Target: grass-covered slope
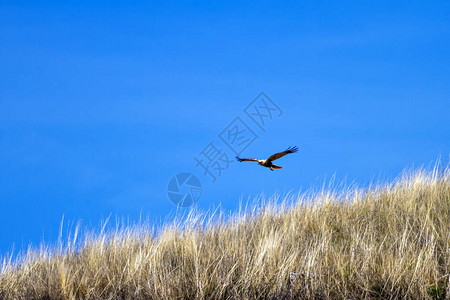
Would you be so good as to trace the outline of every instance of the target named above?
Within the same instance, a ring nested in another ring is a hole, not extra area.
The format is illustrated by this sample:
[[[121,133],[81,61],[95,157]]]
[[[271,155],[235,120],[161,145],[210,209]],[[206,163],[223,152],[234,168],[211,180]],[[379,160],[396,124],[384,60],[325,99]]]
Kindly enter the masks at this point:
[[[364,191],[353,188],[343,195],[324,191],[311,196],[298,197],[292,206],[269,205],[223,220],[193,222],[198,216],[191,216],[192,226],[169,226],[156,236],[137,228],[120,230],[113,233],[85,237],[85,241],[76,248],[69,244],[62,250],[43,250],[31,253],[13,263],[4,261],[0,275],[0,299],[296,299],[301,298],[328,299],[397,298],[432,299],[450,297],[450,190],[449,169],[431,173],[418,172],[411,176],[405,176],[394,183]]]

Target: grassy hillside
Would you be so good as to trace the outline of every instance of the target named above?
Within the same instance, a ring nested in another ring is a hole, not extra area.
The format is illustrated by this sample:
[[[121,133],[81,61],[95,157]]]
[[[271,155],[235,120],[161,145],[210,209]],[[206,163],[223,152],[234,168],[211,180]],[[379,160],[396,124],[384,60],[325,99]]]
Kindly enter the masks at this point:
[[[169,226],[156,236],[140,228],[124,229],[111,233],[102,233],[95,236],[90,235],[77,247],[70,243],[62,249],[36,251],[15,262],[4,261],[0,277],[0,299],[296,299],[300,298],[331,299],[391,298],[442,299],[450,298],[450,177],[448,169],[431,173],[419,172],[402,178],[391,184],[378,186],[368,190],[350,189],[342,195],[327,191],[298,197],[292,205],[264,205],[249,212],[242,212],[230,218],[205,219],[200,215],[191,215],[187,226]]]

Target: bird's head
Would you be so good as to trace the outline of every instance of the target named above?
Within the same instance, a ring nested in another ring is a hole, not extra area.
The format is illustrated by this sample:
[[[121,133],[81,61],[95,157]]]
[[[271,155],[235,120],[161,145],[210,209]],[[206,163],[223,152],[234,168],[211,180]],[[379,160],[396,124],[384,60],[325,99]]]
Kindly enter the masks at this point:
[[[264,164],[266,160],[258,160],[258,164],[261,165],[263,165]]]

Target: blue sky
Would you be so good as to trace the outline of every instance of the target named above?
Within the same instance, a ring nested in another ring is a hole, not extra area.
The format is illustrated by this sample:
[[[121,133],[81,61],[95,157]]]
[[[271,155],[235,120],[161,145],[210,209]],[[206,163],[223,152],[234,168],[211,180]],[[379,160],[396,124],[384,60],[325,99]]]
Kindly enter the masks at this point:
[[[141,214],[156,223],[172,218],[178,209],[169,201],[166,191],[170,178],[181,172],[190,172],[202,181],[203,193],[195,206],[202,210],[220,206],[225,210],[236,211],[240,201],[259,195],[303,191],[326,182],[334,175],[337,181],[365,185],[375,180],[392,180],[405,168],[431,164],[441,155],[445,161],[450,152],[450,30],[448,2],[395,3],[381,2],[247,2],[131,2],[34,2],[0,1],[0,254],[42,242],[56,242],[62,218],[94,229],[109,215],[137,222]],[[237,116],[259,136],[240,156],[264,158],[289,146],[299,145],[300,153],[279,159],[282,170],[272,172],[255,164],[233,163],[212,183],[193,160],[212,141],[230,157],[234,154],[219,140],[219,135]],[[263,90],[284,112],[268,121],[263,132],[243,111]]]

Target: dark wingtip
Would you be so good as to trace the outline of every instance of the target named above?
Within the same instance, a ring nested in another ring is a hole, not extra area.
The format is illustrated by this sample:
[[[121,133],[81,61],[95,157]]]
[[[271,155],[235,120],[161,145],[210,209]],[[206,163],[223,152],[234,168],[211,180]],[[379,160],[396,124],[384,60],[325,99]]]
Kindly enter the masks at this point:
[[[298,147],[296,146],[292,146],[294,147],[289,147],[286,151],[289,153],[294,153],[298,152]]]
[[[237,156],[235,157],[238,162],[242,162],[242,159],[241,159]]]

